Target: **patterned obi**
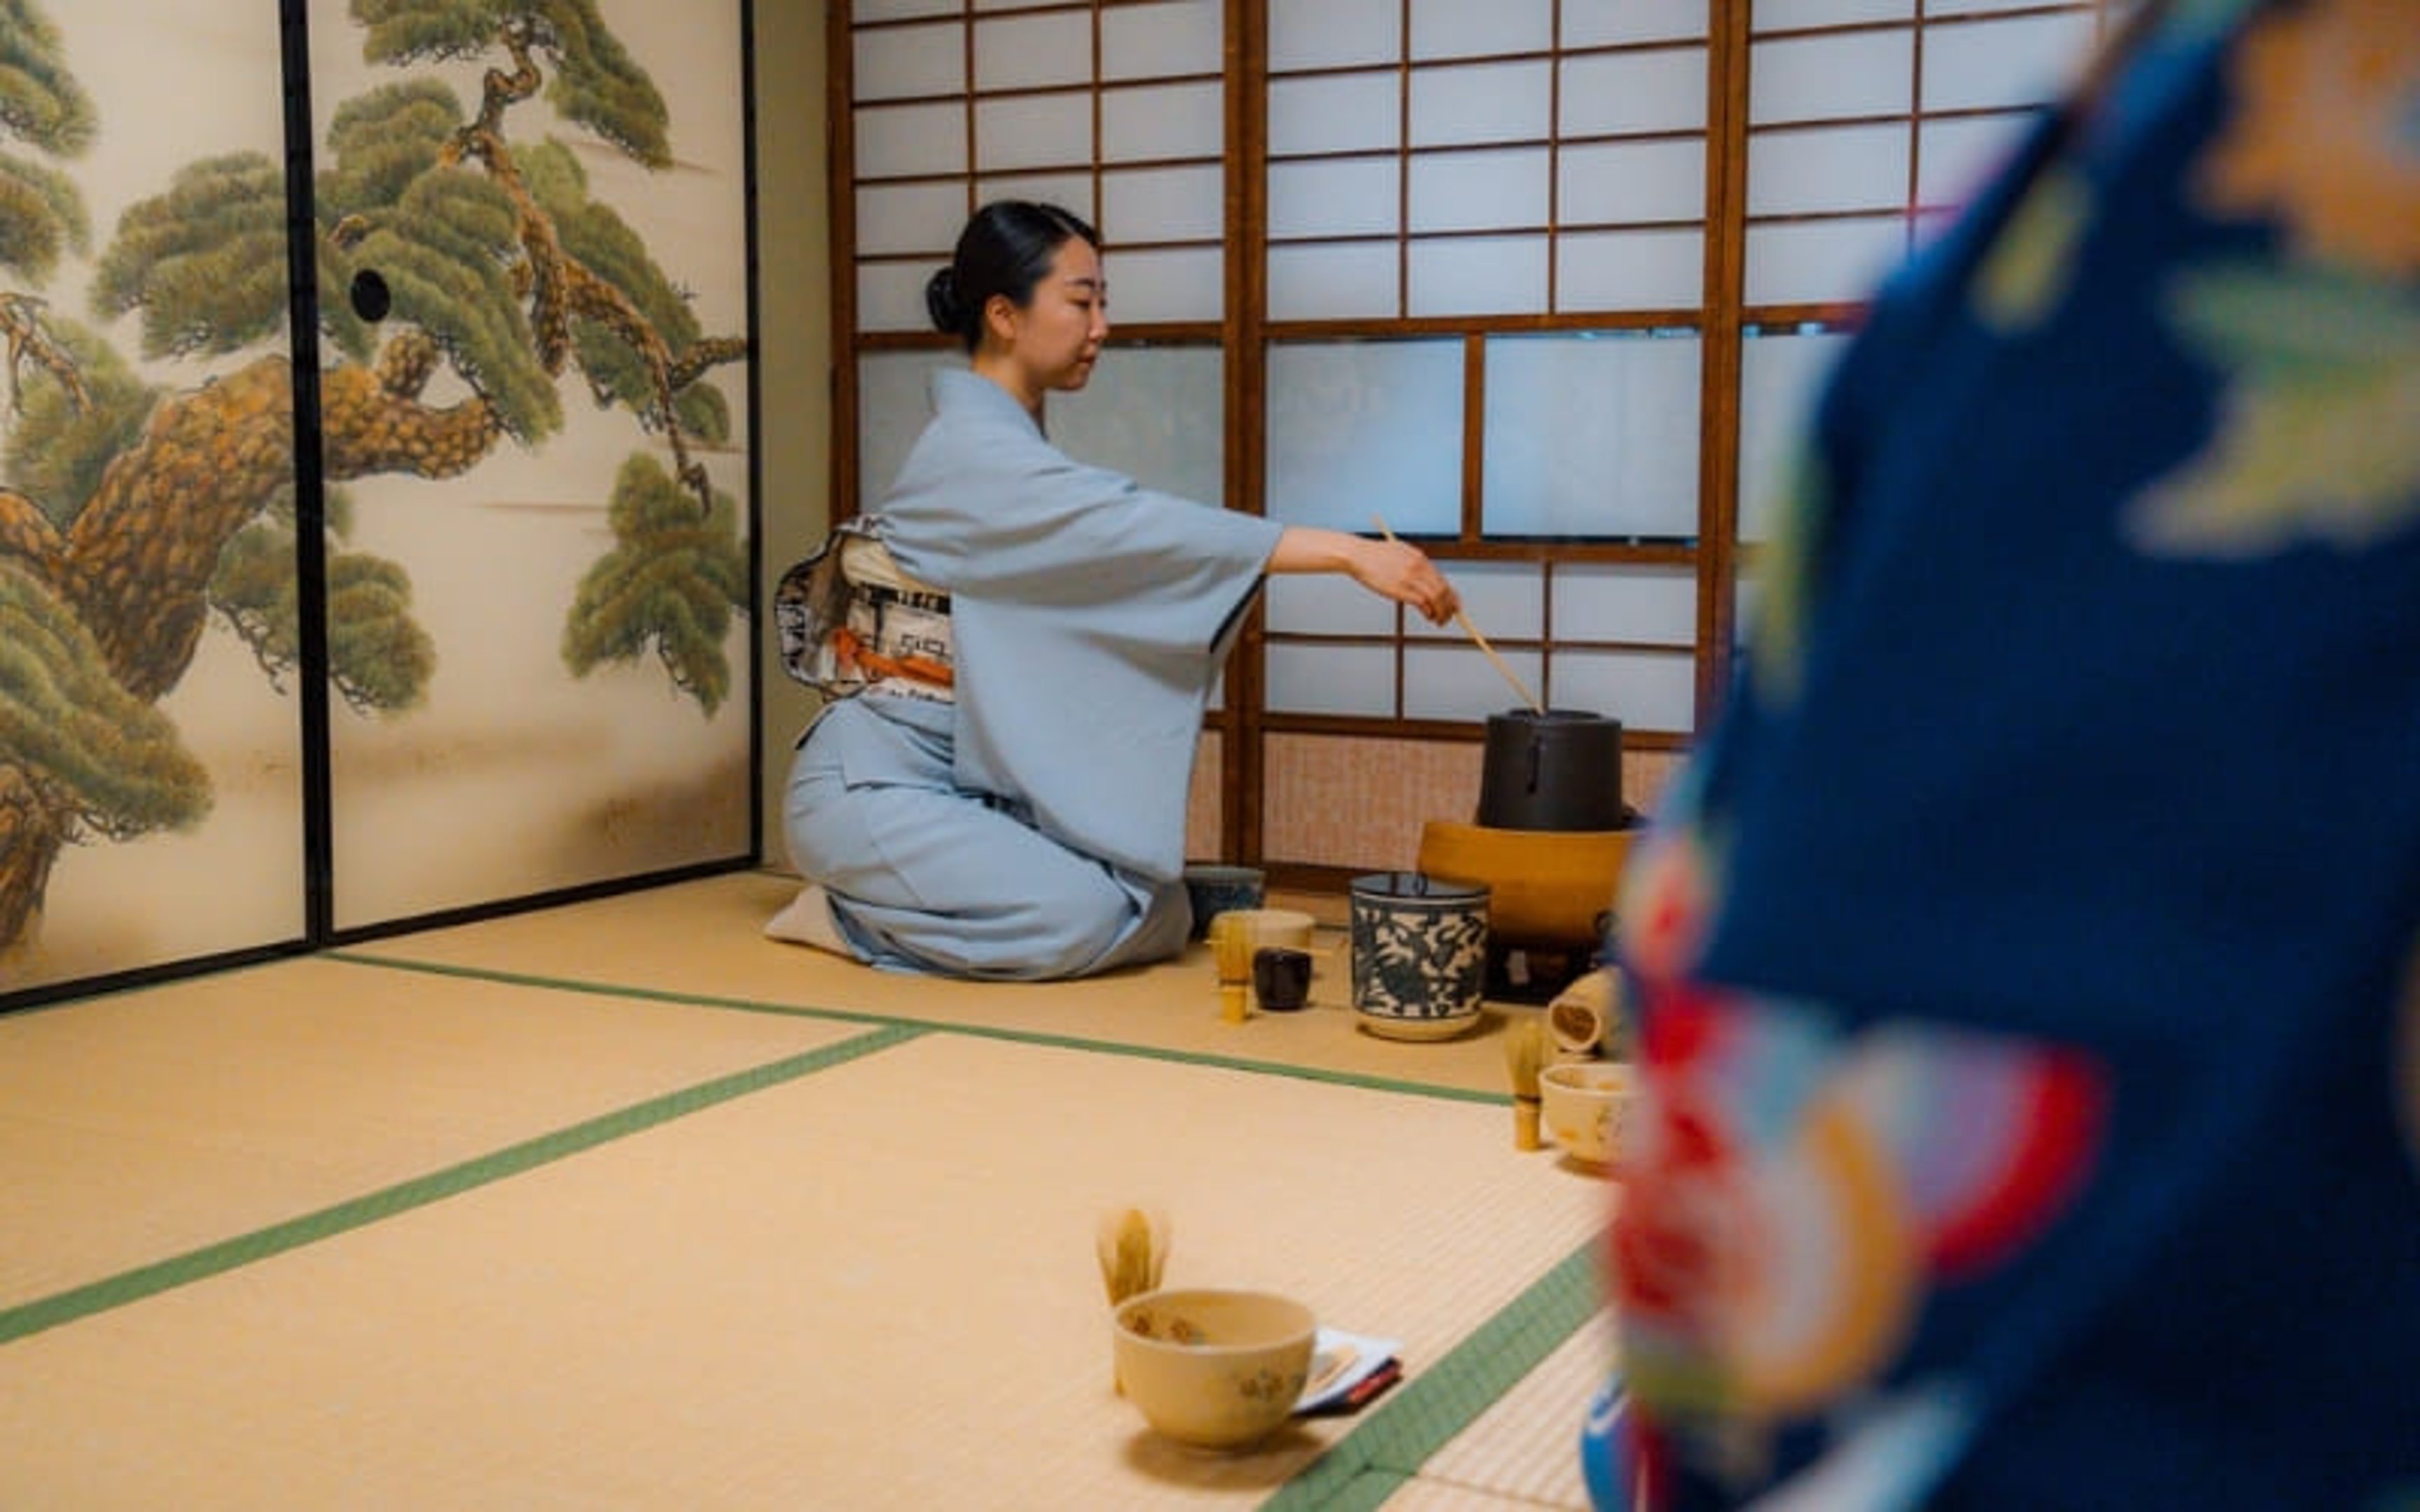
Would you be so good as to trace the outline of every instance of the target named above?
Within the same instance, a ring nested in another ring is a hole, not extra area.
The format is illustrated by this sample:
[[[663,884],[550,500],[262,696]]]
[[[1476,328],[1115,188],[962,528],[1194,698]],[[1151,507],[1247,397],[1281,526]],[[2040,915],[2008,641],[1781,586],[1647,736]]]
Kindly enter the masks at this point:
[[[870,524],[853,519],[837,528],[820,548],[787,571],[776,591],[774,609],[785,668],[793,677],[835,699],[870,691],[929,702],[954,702],[954,640],[949,594],[903,574]]]

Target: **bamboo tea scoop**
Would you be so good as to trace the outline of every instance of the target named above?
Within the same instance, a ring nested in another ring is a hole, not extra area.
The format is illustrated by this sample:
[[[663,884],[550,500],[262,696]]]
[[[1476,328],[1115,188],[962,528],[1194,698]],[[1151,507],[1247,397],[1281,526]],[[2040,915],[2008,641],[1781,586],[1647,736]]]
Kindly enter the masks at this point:
[[[1466,612],[1457,606],[1454,616],[1456,622],[1532,711],[1543,717],[1546,712],[1540,701],[1530,694],[1515,672],[1470,621]],[[1381,533],[1390,544],[1401,544],[1382,516],[1374,512],[1372,517]]]

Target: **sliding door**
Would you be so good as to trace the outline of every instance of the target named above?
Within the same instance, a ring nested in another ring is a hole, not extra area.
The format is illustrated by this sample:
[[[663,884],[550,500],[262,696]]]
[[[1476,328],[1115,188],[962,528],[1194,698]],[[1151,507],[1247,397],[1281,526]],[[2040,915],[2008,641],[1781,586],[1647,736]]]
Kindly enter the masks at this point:
[[[754,856],[746,0],[0,0],[0,345],[8,371],[0,421],[0,1004],[319,945],[352,932],[747,861]]]
[[[333,926],[343,931],[743,856],[752,852],[747,301],[744,12],[737,0],[310,1],[309,24],[321,306],[318,478],[325,503]]]
[[[295,942],[306,930],[302,717],[298,691],[296,511],[280,23],[276,8],[228,0],[11,0],[0,8],[0,328],[9,370],[0,432],[0,994]]]

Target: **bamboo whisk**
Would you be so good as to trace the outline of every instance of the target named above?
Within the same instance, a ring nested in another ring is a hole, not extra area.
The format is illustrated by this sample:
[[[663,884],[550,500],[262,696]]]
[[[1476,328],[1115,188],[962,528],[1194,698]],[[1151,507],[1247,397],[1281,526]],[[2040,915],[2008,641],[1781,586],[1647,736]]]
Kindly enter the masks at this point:
[[[1222,1019],[1230,1024],[1242,1024],[1249,1017],[1248,1003],[1252,969],[1254,940],[1243,918],[1231,912],[1213,918],[1210,936],[1221,997]]]
[[[1541,1110],[1540,1071],[1552,1059],[1554,1046],[1549,1027],[1542,1017],[1526,1017],[1509,1026],[1503,1048],[1513,1098],[1515,1149],[1531,1151],[1544,1148],[1540,1133]]]

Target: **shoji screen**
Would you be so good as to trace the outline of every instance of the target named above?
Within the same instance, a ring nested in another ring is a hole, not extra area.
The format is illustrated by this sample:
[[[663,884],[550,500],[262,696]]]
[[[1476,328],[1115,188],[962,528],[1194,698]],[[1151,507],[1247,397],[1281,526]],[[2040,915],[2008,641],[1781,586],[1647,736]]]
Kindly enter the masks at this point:
[[[1268,12],[1265,512],[1286,521],[1369,531],[1375,516],[1446,559],[1475,623],[1529,688],[1550,704],[1616,715],[1647,748],[1683,740],[1697,722],[1699,478],[1708,214],[1710,19],[1704,3],[1615,4],[1558,0],[1272,0]],[[1520,698],[1458,628],[1436,630],[1332,579],[1273,583],[1267,616],[1264,855],[1275,862],[1343,869],[1406,860],[1425,817],[1469,818],[1477,798],[1476,728]]]
[[[1972,193],[2112,25],[2118,6],[1986,0],[1758,0],[1749,55],[1738,536],[1751,547],[1770,535],[1805,411],[1841,346],[1857,301]],[[1738,581],[1744,597],[1753,590],[1753,550]]]
[[[737,0],[597,0],[594,27],[559,30],[514,7],[427,4],[380,8],[312,0],[309,21],[323,293],[321,399],[333,687],[331,798],[334,922],[340,930],[748,856],[753,825],[746,341],[748,327],[743,11]]]
[[[1032,184],[1102,214],[1121,329],[1134,334],[1128,256],[1199,269],[1202,303],[1179,301],[1147,260],[1145,335],[1176,350],[1131,390],[1104,378],[1061,419],[1063,438],[1162,482],[1218,475],[1205,419],[1223,425],[1228,501],[1290,522],[1414,535],[1449,564],[1477,623],[1528,687],[1555,704],[1614,714],[1631,733],[1626,788],[1642,803],[1722,701],[1738,615],[1803,414],[1873,284],[1963,197],[2123,8],[2110,0],[1248,0],[1188,7],[1103,0],[855,0],[845,23],[855,177],[843,300],[859,363],[845,392],[863,472],[843,477],[852,501],[877,495],[922,417],[922,368],[943,354],[923,328],[919,289],[966,212],[988,194]],[[1239,668],[1243,696],[1218,719],[1233,846],[1297,880],[1409,860],[1423,818],[1466,815],[1476,801],[1483,719],[1518,698],[1473,647],[1331,579],[1279,579]],[[1226,222],[1206,220],[1223,88]],[[1229,239],[1223,305],[1212,282],[1211,236]]]
[[[11,402],[0,420],[0,994],[295,942],[305,931],[303,729],[295,687],[296,570],[281,33],[277,8],[169,0],[39,0],[10,6],[0,57],[0,329],[7,332]]]

